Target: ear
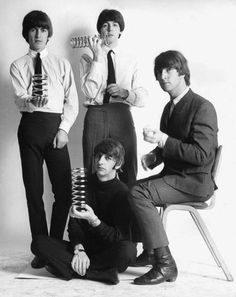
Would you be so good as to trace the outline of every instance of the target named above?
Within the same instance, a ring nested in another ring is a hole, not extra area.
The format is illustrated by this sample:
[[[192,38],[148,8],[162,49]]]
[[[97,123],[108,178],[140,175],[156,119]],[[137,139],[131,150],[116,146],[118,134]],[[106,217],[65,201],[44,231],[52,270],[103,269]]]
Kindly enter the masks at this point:
[[[115,165],[114,169],[117,170],[119,170],[121,166],[122,165]]]

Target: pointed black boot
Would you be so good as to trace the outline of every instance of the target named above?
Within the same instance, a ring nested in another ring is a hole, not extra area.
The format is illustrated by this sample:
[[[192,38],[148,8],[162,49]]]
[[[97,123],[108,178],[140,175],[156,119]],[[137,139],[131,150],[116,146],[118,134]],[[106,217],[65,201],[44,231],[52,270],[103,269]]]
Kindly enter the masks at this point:
[[[135,263],[131,266],[138,267],[142,267],[148,265],[152,265],[152,267],[155,263],[155,258],[154,253],[151,253],[146,250],[142,250],[144,251],[137,257]]]
[[[134,284],[141,285],[150,285],[159,284],[165,282],[172,282],[176,280],[178,272],[177,269],[175,261],[172,256],[168,247],[167,245],[167,247],[159,248],[155,249],[154,252],[155,259],[155,263],[152,269],[145,274],[138,278],[134,279]]]
[[[103,282],[111,284],[117,284],[119,283],[118,272],[115,268],[109,268],[111,269],[101,270],[87,270],[86,277],[88,279]]]

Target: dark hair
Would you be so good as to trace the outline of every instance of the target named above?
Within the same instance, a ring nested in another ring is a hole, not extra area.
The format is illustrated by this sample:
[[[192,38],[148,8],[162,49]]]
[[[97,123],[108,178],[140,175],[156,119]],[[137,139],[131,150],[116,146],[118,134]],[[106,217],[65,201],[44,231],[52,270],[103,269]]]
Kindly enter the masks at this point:
[[[29,30],[36,27],[40,27],[48,30],[48,37],[51,37],[53,34],[53,30],[51,21],[47,14],[41,11],[35,10],[30,12],[24,17],[22,25],[22,34],[26,41],[28,42],[28,36]]]
[[[103,24],[109,21],[113,21],[118,23],[120,28],[121,33],[124,30],[125,26],[125,24],[124,19],[122,15],[119,11],[112,9],[104,9],[100,14],[97,21],[97,30],[100,34],[101,26],[102,28]]]
[[[159,72],[160,74],[164,68],[174,68],[178,71],[179,75],[185,75],[185,79],[186,85],[190,86],[190,71],[188,65],[187,59],[183,56],[183,54],[177,51],[172,50],[168,50],[170,51],[163,52],[155,58],[154,65],[154,73],[157,80],[157,76]]]
[[[107,138],[103,140],[100,143],[95,146],[94,153],[94,157],[101,155],[107,155],[113,158],[116,162],[116,166],[122,166],[124,162],[124,158],[125,152],[124,148],[120,142],[111,138]]]

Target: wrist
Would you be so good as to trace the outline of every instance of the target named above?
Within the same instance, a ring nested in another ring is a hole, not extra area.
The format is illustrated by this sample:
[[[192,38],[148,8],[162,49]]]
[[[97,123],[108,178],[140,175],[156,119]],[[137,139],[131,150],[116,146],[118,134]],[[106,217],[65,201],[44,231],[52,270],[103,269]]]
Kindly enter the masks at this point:
[[[93,227],[98,227],[96,226],[100,225],[101,221],[99,220],[97,216],[94,216],[92,219],[88,220],[88,223]]]

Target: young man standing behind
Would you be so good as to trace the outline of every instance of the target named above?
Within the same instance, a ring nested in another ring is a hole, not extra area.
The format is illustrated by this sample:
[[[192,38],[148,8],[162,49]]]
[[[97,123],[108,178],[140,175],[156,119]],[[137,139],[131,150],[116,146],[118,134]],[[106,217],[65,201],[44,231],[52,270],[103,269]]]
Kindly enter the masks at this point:
[[[52,25],[50,19],[47,14],[41,11],[32,11],[24,17],[22,34],[29,45],[29,52],[24,56],[11,63],[10,72],[15,95],[15,102],[19,109],[22,115],[18,131],[18,138],[21,158],[23,179],[25,188],[28,208],[32,240],[38,235],[48,235],[48,230],[43,200],[43,163],[46,163],[54,195],[55,200],[52,211],[50,231],[50,236],[62,239],[70,205],[71,197],[71,172],[70,161],[67,147],[68,139],[68,133],[76,118],[78,113],[78,98],[71,66],[67,60],[59,58],[48,52],[46,46],[53,33]],[[31,264],[33,268],[40,268],[44,266],[44,262],[39,257],[35,257]]]

